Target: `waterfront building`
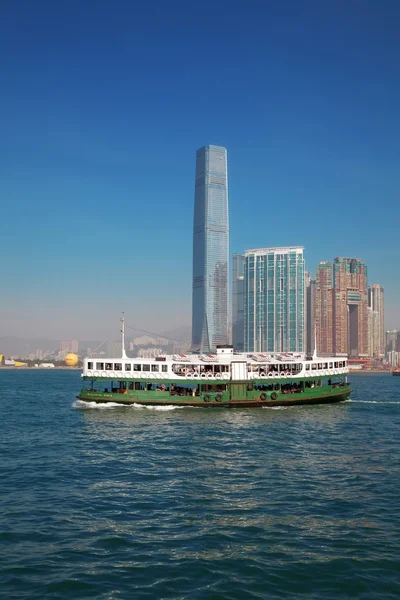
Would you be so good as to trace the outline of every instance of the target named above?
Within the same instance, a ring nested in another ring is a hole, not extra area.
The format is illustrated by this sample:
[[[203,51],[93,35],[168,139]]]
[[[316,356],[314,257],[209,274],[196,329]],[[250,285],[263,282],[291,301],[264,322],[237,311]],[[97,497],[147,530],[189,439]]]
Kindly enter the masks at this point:
[[[316,329],[317,349],[318,355],[333,354],[333,312],[332,263],[328,261],[321,261],[316,269],[315,292],[315,315]]]
[[[334,261],[333,268],[333,349],[336,354],[347,354],[354,357],[368,356],[368,312],[367,283],[367,267],[361,259],[337,257]]]
[[[306,305],[306,350],[307,356],[311,356],[314,354],[315,344],[315,305],[316,283],[315,279],[313,279],[310,272],[306,271],[305,274],[305,283]]]
[[[245,292],[244,297],[245,351],[252,352],[305,352],[305,300],[304,296],[305,278],[303,247],[280,247],[278,248],[264,248],[249,250],[245,252]]]
[[[400,366],[400,353],[396,351],[391,351],[387,353],[387,360],[390,367],[396,369]]]
[[[369,345],[371,356],[378,358],[383,358],[385,353],[385,341],[384,318],[384,288],[378,284],[372,284],[368,289],[368,305],[370,309]]]
[[[244,351],[244,291],[245,287],[244,276],[244,267],[245,259],[244,255],[238,254],[234,254],[232,264],[232,345],[236,351]]]
[[[374,354],[374,315],[371,306],[368,306],[367,311],[368,309],[368,354],[371,358]]]
[[[400,353],[400,332],[395,329],[390,331],[386,331],[385,340],[385,357],[388,358],[390,352],[396,352]]]
[[[207,146],[197,150],[196,162],[194,216],[193,243],[193,285],[192,308],[192,350],[202,352],[211,352],[218,345],[228,344],[228,258],[229,237],[228,206],[227,153],[225,148],[218,146]]]

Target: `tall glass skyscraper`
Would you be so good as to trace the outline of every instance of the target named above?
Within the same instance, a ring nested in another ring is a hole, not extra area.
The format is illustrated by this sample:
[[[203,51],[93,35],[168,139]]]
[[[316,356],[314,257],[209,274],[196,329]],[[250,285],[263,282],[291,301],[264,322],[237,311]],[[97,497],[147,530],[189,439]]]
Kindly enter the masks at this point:
[[[245,259],[244,255],[238,254],[234,254],[232,264],[232,343],[235,350],[243,352],[244,350],[244,291],[245,287],[244,274],[244,265]]]
[[[197,150],[196,161],[196,170],[193,245],[193,294],[192,317],[192,350],[202,352],[209,352],[215,349],[217,345],[228,344],[228,254],[229,238],[228,205],[227,152],[225,148],[217,146],[207,146]]]
[[[252,352],[305,352],[305,306],[304,299],[305,277],[303,247],[281,247],[250,250],[245,252],[245,351]]]

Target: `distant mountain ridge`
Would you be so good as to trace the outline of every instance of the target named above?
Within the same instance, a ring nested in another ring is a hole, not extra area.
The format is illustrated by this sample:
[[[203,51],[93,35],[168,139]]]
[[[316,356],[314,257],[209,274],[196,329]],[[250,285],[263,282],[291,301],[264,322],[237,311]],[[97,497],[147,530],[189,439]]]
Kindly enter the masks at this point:
[[[0,354],[4,354],[8,356],[13,356],[24,357],[31,353],[34,353],[37,349],[44,351],[48,350],[52,353],[58,351],[60,347],[60,340],[52,340],[45,338],[19,338],[15,336],[4,336],[0,338]],[[95,349],[102,342],[98,341],[79,341],[79,350],[85,350],[89,348]]]
[[[160,336],[168,339],[186,342],[191,342],[191,327],[188,325],[183,325],[171,330],[165,331]]]
[[[45,338],[21,338],[14,336],[2,336],[0,339],[0,354],[4,354],[8,356],[25,357],[31,353],[35,353],[38,349],[44,351],[48,350],[52,353],[58,351],[60,347],[60,340],[53,340]],[[183,325],[176,328],[158,333],[156,337],[164,337],[172,341],[190,342],[191,338],[191,327],[187,325]],[[84,352],[87,348],[96,349],[103,341],[87,341],[83,340],[79,342],[79,351]],[[132,336],[128,333],[126,340],[128,341]]]

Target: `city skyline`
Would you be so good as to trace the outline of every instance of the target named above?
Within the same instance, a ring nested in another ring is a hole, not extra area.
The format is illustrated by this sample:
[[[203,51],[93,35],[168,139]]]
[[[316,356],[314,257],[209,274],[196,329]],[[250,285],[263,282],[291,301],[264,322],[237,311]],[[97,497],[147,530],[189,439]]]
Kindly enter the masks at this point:
[[[385,328],[400,329],[400,249],[397,243],[400,209],[398,190],[400,81],[397,76],[399,56],[397,22],[399,8],[356,3],[304,6],[289,2],[293,10],[267,2],[230,10],[206,3],[190,11],[174,1],[155,14],[151,7],[116,2],[112,8],[82,3],[72,10],[64,3],[9,4],[0,24],[3,55],[8,57],[3,69],[1,172],[0,178],[2,235],[0,336],[39,337],[66,339],[107,339],[118,331],[119,314],[125,309],[128,324],[157,333],[191,323],[192,297],[192,252],[193,152],[204,144],[217,144],[228,148],[230,180],[230,255],[255,247],[304,245],[306,268],[314,274],[318,263],[336,256],[361,256],[369,268],[369,279],[385,288]],[[218,55],[218,70],[210,70]],[[116,281],[124,281],[117,294]]]

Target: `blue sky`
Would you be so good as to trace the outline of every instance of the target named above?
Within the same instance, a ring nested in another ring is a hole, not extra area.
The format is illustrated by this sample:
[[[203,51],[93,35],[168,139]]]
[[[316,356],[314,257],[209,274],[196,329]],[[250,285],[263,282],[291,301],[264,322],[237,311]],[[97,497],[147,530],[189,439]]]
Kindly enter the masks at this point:
[[[400,328],[400,252],[399,233],[400,83],[399,0],[366,3],[362,0],[210,2],[79,1],[3,2],[0,23],[0,98],[1,290],[0,335],[103,339],[118,331],[118,314],[124,309],[129,323],[155,332],[191,322],[191,272],[195,150],[208,143],[228,148],[231,253],[258,246],[305,245],[306,268],[314,272],[319,260],[331,260],[336,256],[363,257],[369,268],[369,282],[385,286],[387,326]]]

